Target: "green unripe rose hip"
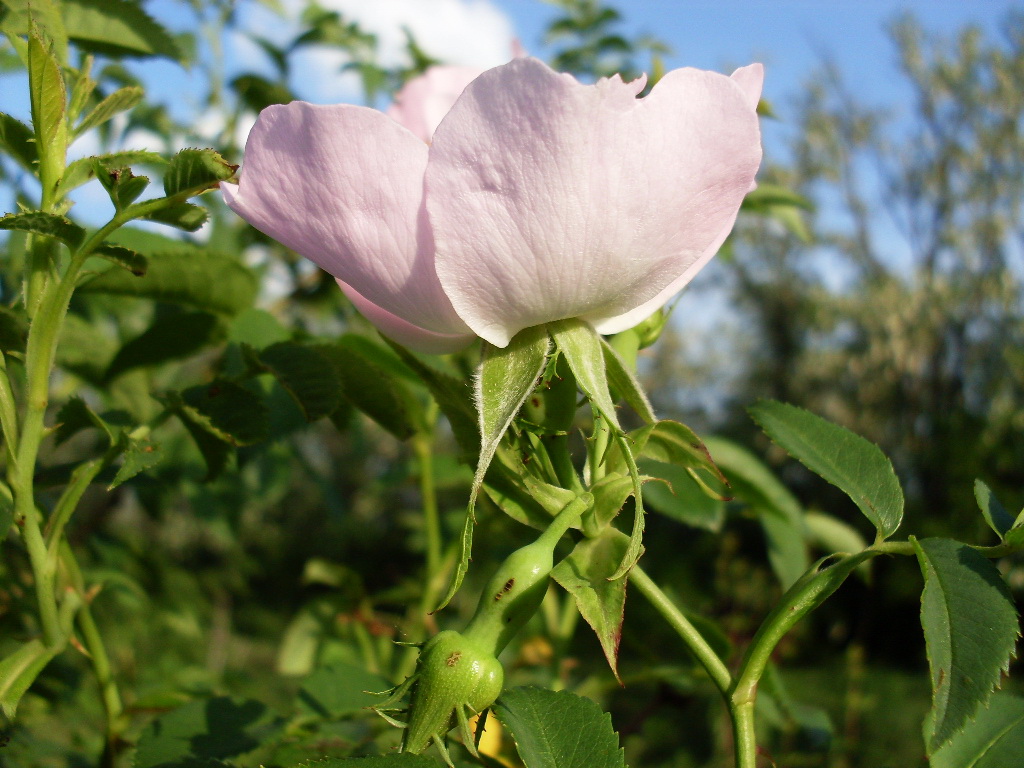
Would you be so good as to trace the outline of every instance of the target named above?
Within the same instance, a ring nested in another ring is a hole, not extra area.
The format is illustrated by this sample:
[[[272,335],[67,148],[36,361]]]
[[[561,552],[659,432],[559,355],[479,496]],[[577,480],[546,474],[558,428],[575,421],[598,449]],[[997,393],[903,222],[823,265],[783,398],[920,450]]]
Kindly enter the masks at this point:
[[[503,670],[500,663],[486,648],[455,631],[448,630],[441,632],[430,640],[421,651],[410,707],[410,717],[403,742],[403,751],[418,753],[424,751],[431,741],[440,739],[454,726],[459,717],[465,718],[467,707],[471,715],[480,712],[492,705],[502,690]]]

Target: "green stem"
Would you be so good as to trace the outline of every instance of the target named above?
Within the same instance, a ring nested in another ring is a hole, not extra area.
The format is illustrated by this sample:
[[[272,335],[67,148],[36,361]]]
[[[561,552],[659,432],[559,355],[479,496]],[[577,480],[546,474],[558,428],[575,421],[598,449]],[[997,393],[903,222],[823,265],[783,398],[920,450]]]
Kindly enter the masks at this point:
[[[1024,543],[1018,544],[1004,543],[999,545],[989,546],[970,545],[972,549],[987,558],[996,559],[1024,551]],[[895,555],[916,556],[916,552],[911,542],[893,541],[877,542],[870,547],[870,551],[879,554],[888,554]]]
[[[38,514],[34,508],[24,511],[20,493],[15,492],[15,502],[17,519],[21,522],[22,535],[29,557],[35,581],[35,588],[44,642],[49,649],[62,648],[66,640],[66,636],[61,627],[55,589],[56,563],[49,558],[45,541],[40,529]]]
[[[425,416],[425,427],[416,433],[412,441],[412,446],[418,462],[420,490],[423,510],[423,520],[426,539],[426,559],[425,604],[433,604],[432,587],[440,567],[442,546],[441,539],[440,521],[434,473],[433,451],[434,447],[434,431],[439,407],[432,401]]]
[[[754,700],[740,704],[735,704],[730,707],[730,713],[733,729],[735,768],[756,768],[757,750],[755,724]]]
[[[85,462],[77,467],[73,472],[70,480],[48,520],[45,532],[45,537],[51,558],[55,558],[62,539],[64,529],[85,491],[98,474],[113,458],[119,452],[108,451],[107,456]]]
[[[92,613],[89,601],[84,598],[85,586],[79,567],[72,551],[65,541],[60,547],[60,554],[76,588],[83,596],[82,603],[77,613],[76,618],[83,645],[88,654],[100,691],[106,719],[106,733],[105,744],[100,763],[101,768],[115,768],[118,743],[123,727],[123,705],[106,648]]]
[[[593,433],[589,444],[588,459],[590,474],[590,484],[592,485],[604,477],[606,473],[606,467],[604,460],[611,438],[611,428],[602,416],[595,411],[593,423]]]
[[[629,580],[652,605],[679,636],[707,673],[716,687],[728,703],[732,680],[729,670],[700,633],[679,609],[638,564],[630,571]]]
[[[554,435],[547,440],[547,452],[549,456],[557,478],[562,487],[573,491],[578,494],[584,491],[581,480],[572,461],[567,435]]]

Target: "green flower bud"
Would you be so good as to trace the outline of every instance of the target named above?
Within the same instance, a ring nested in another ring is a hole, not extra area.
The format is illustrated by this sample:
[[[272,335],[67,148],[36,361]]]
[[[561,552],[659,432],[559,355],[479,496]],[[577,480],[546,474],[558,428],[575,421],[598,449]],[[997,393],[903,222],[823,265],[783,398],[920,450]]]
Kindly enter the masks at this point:
[[[639,339],[639,349],[643,349],[654,344],[660,336],[668,320],[669,315],[662,307],[632,329],[637,335]]]

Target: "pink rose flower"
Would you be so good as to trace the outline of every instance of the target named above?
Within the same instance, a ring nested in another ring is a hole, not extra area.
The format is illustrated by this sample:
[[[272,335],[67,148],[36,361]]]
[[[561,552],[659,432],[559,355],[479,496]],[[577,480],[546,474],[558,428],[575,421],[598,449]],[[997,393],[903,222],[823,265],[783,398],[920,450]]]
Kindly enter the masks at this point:
[[[532,58],[521,58],[478,75],[461,91],[426,144],[433,120],[411,104],[429,99],[429,94],[399,101],[391,113],[416,131],[373,109],[349,105],[316,106],[300,102],[270,107],[261,114],[248,139],[239,187],[222,186],[226,203],[252,225],[331,272],[358,309],[387,336],[422,352],[450,352],[464,347],[478,336],[502,348],[521,329],[573,316],[588,321],[601,333],[614,333],[634,326],[669,300],[712,258],[731,230],[744,195],[752,188],[762,154],[756,109],[764,74],[759,63],[739,69],[731,76],[687,68],[668,72],[646,98],[636,99],[646,80],[624,83],[618,76],[586,86]]]

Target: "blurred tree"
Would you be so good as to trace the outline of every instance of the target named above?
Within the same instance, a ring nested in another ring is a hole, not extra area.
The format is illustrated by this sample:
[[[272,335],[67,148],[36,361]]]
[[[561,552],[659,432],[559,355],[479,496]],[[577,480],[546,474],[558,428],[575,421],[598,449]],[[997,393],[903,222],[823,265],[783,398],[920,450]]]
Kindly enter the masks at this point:
[[[789,167],[767,167],[760,181],[795,189],[817,203],[811,243],[773,218],[748,217],[734,236],[729,263],[730,289],[744,313],[741,368],[730,396],[739,407],[763,396],[792,401],[846,425],[880,444],[893,458],[911,494],[911,531],[932,532],[923,512],[941,513],[942,526],[977,523],[970,497],[973,479],[982,476],[1017,501],[1024,482],[1024,320],[1024,262],[1021,257],[1024,141],[1020,135],[1024,113],[1024,15],[1012,15],[1005,23],[1001,40],[970,26],[950,41],[929,34],[910,16],[890,28],[908,93],[904,114],[889,114],[865,105],[834,67],[824,67],[797,104]],[[747,439],[754,430],[739,408],[730,408],[727,429]],[[721,378],[720,365],[704,374]]]
[[[612,7],[595,0],[546,0],[562,9],[564,15],[558,17],[549,25],[544,42],[555,46],[551,61],[553,68],[559,71],[571,73],[586,80],[593,80],[618,74],[628,81],[636,78],[644,68],[636,65],[636,56],[646,52],[652,56],[652,66],[647,69],[653,83],[660,75],[661,65],[659,57],[670,50],[664,43],[650,36],[626,37],[616,29],[622,20],[621,14]]]

